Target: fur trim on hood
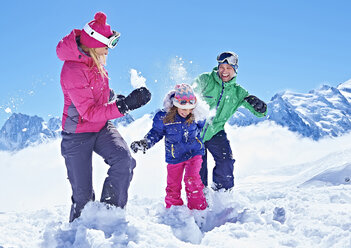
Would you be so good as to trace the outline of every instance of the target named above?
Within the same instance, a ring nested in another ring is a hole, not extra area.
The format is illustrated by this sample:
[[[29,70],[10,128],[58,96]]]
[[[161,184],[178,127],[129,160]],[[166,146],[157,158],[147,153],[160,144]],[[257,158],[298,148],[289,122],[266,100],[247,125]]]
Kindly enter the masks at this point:
[[[163,103],[163,107],[166,112],[168,112],[173,106],[173,98],[175,94],[175,90],[170,90],[172,91],[168,92],[164,98]]]

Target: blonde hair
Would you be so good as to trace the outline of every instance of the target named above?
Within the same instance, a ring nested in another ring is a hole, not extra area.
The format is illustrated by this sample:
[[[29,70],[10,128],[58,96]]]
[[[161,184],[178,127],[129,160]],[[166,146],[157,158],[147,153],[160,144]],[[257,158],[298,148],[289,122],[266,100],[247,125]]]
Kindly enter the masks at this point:
[[[100,55],[100,56],[96,53],[95,48],[90,48],[81,44],[82,49],[88,52],[92,59],[93,59],[94,63],[98,69],[99,73],[104,77],[108,78],[108,76],[106,70],[105,71],[104,67],[106,64],[106,56],[104,55]]]
[[[175,117],[177,113],[177,108],[176,106],[172,106],[172,108],[168,111],[163,120],[163,123],[168,124],[166,123],[171,123],[175,121]],[[189,125],[193,123],[195,119],[194,115],[195,114],[191,113],[187,116],[186,121],[186,123]]]

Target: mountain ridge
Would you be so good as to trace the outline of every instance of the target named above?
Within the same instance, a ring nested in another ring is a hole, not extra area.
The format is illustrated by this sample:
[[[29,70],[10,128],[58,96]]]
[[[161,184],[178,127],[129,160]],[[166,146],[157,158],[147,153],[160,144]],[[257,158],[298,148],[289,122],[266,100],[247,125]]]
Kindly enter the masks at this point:
[[[296,93],[288,90],[281,92],[275,94],[267,104],[268,108],[267,116],[261,118],[257,118],[244,108],[239,108],[237,112],[229,119],[228,123],[233,126],[247,126],[256,124],[265,121],[272,121],[281,126],[286,127],[293,132],[299,133],[301,136],[310,138],[316,141],[324,137],[337,137],[349,132],[351,129],[351,79],[335,87],[331,86],[325,84],[316,89],[312,90],[307,93]],[[49,140],[60,137],[61,127],[61,119],[57,117],[53,117],[46,122],[40,117],[36,116],[30,116],[18,113],[13,113],[0,130],[0,150],[11,151],[18,151],[28,146],[43,143]],[[135,121],[131,114],[125,116],[111,121],[116,125],[121,125],[125,126]]]
[[[290,91],[286,91],[275,94],[267,104],[268,108],[267,116],[262,118],[255,118],[250,112],[241,107],[232,117],[229,121],[229,125],[246,126],[258,123],[267,120],[273,121],[279,125],[286,127],[291,131],[296,132],[303,136],[318,140],[326,136],[336,137],[351,131],[351,80],[344,83],[334,87],[327,85],[321,85],[318,89],[312,90],[307,93],[295,93]]]
[[[53,139],[60,138],[62,129],[61,118],[55,117],[50,118],[47,122],[43,120],[43,118],[36,115],[32,116],[20,113],[13,113],[9,118],[4,124],[0,131],[0,150],[7,151],[11,151],[15,152],[27,147],[47,142]],[[116,119],[111,121],[116,125],[127,125],[134,121],[134,119],[129,113],[123,117]]]

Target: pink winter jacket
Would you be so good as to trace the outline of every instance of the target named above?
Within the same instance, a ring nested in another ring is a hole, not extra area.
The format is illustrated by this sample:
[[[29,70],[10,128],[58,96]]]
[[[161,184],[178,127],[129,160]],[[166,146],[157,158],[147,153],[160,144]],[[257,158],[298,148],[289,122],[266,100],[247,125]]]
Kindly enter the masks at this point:
[[[92,58],[81,52],[78,48],[76,40],[80,35],[81,30],[73,30],[70,34],[64,37],[58,44],[56,50],[58,58],[64,62],[61,73],[61,85],[64,96],[64,105],[62,121],[62,127],[63,131],[71,133],[94,132],[99,132],[108,120],[114,119],[123,116],[119,111],[114,101],[110,103],[111,93],[109,86],[108,78],[101,76],[97,68],[94,64]]]

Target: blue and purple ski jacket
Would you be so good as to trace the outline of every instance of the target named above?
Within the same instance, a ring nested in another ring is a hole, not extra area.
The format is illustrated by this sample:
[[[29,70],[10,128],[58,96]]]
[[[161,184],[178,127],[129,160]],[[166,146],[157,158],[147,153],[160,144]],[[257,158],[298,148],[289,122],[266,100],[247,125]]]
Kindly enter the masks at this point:
[[[167,113],[167,112],[162,110],[157,112],[153,119],[153,124],[152,128],[145,137],[148,143],[149,148],[154,145],[164,137],[165,137],[165,146],[166,162],[170,164],[177,164],[188,160],[197,155],[204,155],[204,146],[200,138],[200,133],[203,127],[204,123],[203,121],[198,122],[194,122],[191,124],[186,123],[186,119],[182,117],[177,114],[174,122],[165,124],[163,120]]]

